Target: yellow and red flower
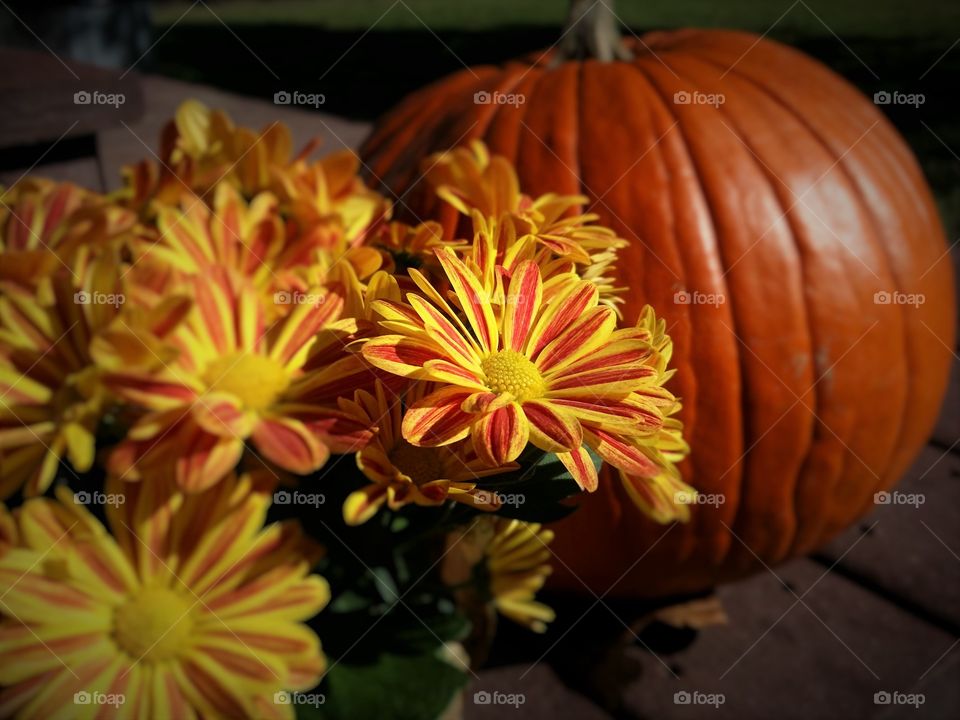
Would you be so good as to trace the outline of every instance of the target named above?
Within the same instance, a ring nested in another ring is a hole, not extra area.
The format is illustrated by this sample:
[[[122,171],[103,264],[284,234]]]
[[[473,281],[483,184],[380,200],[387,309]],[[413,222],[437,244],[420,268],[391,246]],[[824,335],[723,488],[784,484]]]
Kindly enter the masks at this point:
[[[480,517],[470,525],[449,535],[440,575],[448,586],[471,588],[473,581],[479,579],[484,588],[484,594],[500,614],[539,633],[546,632],[548,622],[555,620],[555,613],[550,607],[534,599],[551,573],[549,544],[554,538],[553,532],[535,523],[528,523],[515,519]]]
[[[107,386],[127,403],[147,411],[111,456],[111,471],[136,480],[143,467],[162,466],[173,472],[182,488],[195,491],[221,479],[238,464],[247,441],[259,456],[292,473],[307,474],[323,466],[331,452],[349,452],[361,447],[369,437],[369,428],[364,428],[336,408],[336,397],[374,379],[361,359],[338,348],[335,334],[322,332],[339,314],[343,302],[336,294],[317,288],[297,303],[289,314],[268,327],[263,296],[248,282],[225,271],[210,271],[207,276],[194,278],[189,285],[196,303],[184,321],[169,333],[167,351],[144,354],[142,334],[130,327],[114,327],[97,347],[96,360],[111,370],[104,375]],[[140,356],[140,362],[124,362],[131,348]]]
[[[485,477],[515,470],[518,466],[511,464],[491,468],[481,462],[469,444],[463,443],[440,447],[419,447],[406,442],[401,432],[403,398],[388,395],[388,389],[378,381],[373,394],[364,390],[357,391],[353,400],[341,399],[340,407],[363,425],[376,428],[372,440],[356,454],[356,464],[372,484],[350,494],[344,503],[343,514],[347,524],[356,525],[366,522],[385,504],[394,511],[410,503],[426,506],[437,506],[450,499],[482,510],[496,511],[500,504],[496,495],[477,488],[477,481]],[[407,392],[406,402],[414,402],[423,395],[423,384],[417,384]]]
[[[95,432],[108,400],[99,371],[91,359],[91,340],[118,313],[125,297],[118,290],[115,268],[108,262],[92,264],[77,284],[63,271],[48,279],[52,303],[40,303],[36,292],[8,283],[0,284],[0,498],[6,498],[21,487],[28,496],[44,492],[57,474],[62,459],[67,459],[75,472],[82,473],[91,469],[95,458]]]
[[[0,253],[4,254],[0,267],[0,280],[18,284],[28,288],[41,288],[44,302],[50,302],[49,277],[65,270],[76,275],[83,274],[87,263],[94,253],[121,239],[135,226],[137,218],[133,213],[109,203],[104,197],[69,183],[60,183],[40,178],[25,178],[8,190],[0,192]]]
[[[521,192],[516,170],[503,156],[491,156],[483,141],[475,140],[468,145],[435,155],[424,162],[428,169],[426,175],[439,197],[465,216],[477,213],[492,225],[508,220],[516,225],[514,237],[521,241],[529,237],[557,256],[584,265],[594,262],[592,254],[626,246],[626,241],[617,237],[612,230],[596,224],[597,214],[579,214],[579,210],[589,199],[580,195],[563,196],[552,193],[533,198]],[[498,254],[507,252],[508,248],[500,246]]]
[[[5,588],[0,604],[0,716],[25,720],[92,717],[206,718],[221,717],[293,718],[292,707],[273,703],[276,691],[303,691],[315,686],[326,666],[317,636],[302,623],[326,606],[330,592],[325,579],[308,573],[318,557],[317,548],[291,523],[263,526],[270,497],[270,487],[247,478],[222,483],[199,495],[182,496],[160,479],[137,485],[115,482],[105,487],[111,535],[64,486],[58,489],[57,500],[34,498],[17,511],[14,537],[0,556],[0,584]],[[83,696],[99,698],[98,703],[83,704]]]
[[[440,383],[441,388],[409,407],[403,420],[403,437],[413,445],[433,447],[451,444],[469,436],[480,459],[492,466],[514,461],[529,442],[547,452],[555,452],[583,489],[595,490],[598,476],[585,446],[593,448],[605,461],[632,474],[647,474],[652,461],[639,449],[637,440],[655,432],[662,424],[661,412],[643,395],[649,388],[658,392],[659,373],[647,363],[651,356],[649,343],[636,336],[635,329],[617,330],[614,310],[598,305],[598,289],[589,282],[543,284],[538,267],[530,260],[517,267],[510,279],[504,304],[497,314],[487,291],[450,248],[437,251],[466,324],[433,286],[415,271],[413,276],[423,295],[408,294],[409,306],[382,300],[374,304],[395,334],[369,339],[363,346],[363,356],[374,366],[401,376]]]

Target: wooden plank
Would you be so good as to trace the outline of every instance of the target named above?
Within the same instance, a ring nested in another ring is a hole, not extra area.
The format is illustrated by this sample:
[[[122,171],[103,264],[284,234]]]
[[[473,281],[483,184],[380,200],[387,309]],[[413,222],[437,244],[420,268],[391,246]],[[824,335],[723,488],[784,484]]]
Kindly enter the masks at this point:
[[[639,666],[639,677],[623,690],[621,715],[665,720],[706,717],[736,720],[787,720],[875,718],[886,708],[874,704],[874,694],[881,691],[907,692],[954,642],[949,634],[915,617],[870,592],[808,560],[798,560],[776,571],[789,588],[769,572],[724,588],[719,592],[732,622],[705,630],[686,648],[655,656],[636,643],[625,652],[623,662]],[[947,687],[930,684],[925,709],[948,707],[956,715],[955,694]],[[675,693],[690,693],[676,699],[723,695],[719,706],[675,702]]]
[[[956,632],[960,632],[960,497],[960,455],[928,445],[902,482],[895,489],[891,504],[878,505],[872,513],[829,545],[819,556],[826,563],[839,562],[837,569],[914,612]]]
[[[15,72],[0,73],[0,95],[4,100],[3,111],[0,115],[0,148],[56,141],[60,138],[88,135],[102,129],[135,120],[143,110],[138,76],[132,72],[122,77],[121,72],[72,61],[62,62],[49,53],[0,47],[0,67],[15,68]]]
[[[960,652],[950,652],[943,660],[930,668],[926,676],[905,694],[910,695],[922,695],[923,703],[918,709],[909,704],[892,704],[880,713],[877,720],[915,720],[918,716],[926,720],[955,720],[960,709]],[[931,702],[927,704],[927,698],[931,698]]]
[[[610,716],[581,696],[564,686],[546,663],[531,668],[529,664],[500,667],[479,672],[479,679],[473,679],[463,697],[463,720],[500,720],[507,717],[514,717],[532,720],[556,720],[560,718],[576,718],[580,720],[610,720]]]
[[[29,174],[65,182],[71,182],[85,188],[98,191],[102,191],[100,176],[96,158],[91,157],[64,162],[45,164],[33,168]],[[22,178],[27,168],[0,172],[0,186],[9,187]]]

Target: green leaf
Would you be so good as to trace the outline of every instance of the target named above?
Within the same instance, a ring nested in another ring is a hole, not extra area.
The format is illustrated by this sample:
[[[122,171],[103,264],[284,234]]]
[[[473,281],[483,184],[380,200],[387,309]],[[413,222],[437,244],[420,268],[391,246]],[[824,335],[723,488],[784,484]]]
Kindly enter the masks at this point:
[[[327,720],[354,720],[358,718],[389,718],[393,720],[426,720],[440,716],[468,680],[467,674],[435,653],[410,656],[383,654],[374,663],[367,665],[351,665],[345,662],[335,663],[327,675],[325,701],[320,715],[298,714],[299,718],[323,718]],[[314,708],[304,708],[312,713]]]

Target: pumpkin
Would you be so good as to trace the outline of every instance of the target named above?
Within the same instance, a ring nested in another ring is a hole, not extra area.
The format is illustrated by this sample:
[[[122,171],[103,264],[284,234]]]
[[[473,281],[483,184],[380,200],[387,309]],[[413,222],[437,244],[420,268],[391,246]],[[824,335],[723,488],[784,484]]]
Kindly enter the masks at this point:
[[[672,390],[681,397],[690,455],[683,467],[684,478],[703,495],[687,524],[658,525],[637,511],[612,473],[557,530],[554,587],[632,597],[694,593],[816,549],[872,508],[875,493],[893,486],[932,432],[947,380],[955,329],[953,280],[944,232],[916,159],[881,112],[846,81],[799,51],[745,32],[690,29],[653,33],[605,46],[603,22],[589,22],[580,47],[607,61],[552,50],[498,67],[477,67],[459,72],[409,96],[380,120],[360,151],[373,182],[396,195],[398,212],[425,218],[439,207],[422,177],[424,157],[478,137],[515,164],[525,193],[583,193],[601,220],[631,242],[617,262],[625,320],[633,321],[646,302],[666,318],[674,343]],[[457,218],[447,209],[440,215],[448,229]]]

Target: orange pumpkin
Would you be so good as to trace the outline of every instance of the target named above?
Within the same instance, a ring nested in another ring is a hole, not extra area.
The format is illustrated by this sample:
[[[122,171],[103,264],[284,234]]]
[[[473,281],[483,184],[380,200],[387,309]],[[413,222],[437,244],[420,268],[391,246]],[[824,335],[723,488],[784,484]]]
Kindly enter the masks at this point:
[[[398,210],[425,218],[437,205],[421,179],[421,162],[429,154],[478,137],[515,163],[525,192],[584,193],[603,222],[632,242],[619,258],[619,280],[627,289],[624,317],[632,321],[646,302],[667,319],[675,345],[673,390],[684,400],[683,418],[692,451],[683,468],[685,479],[704,494],[722,497],[723,504],[695,506],[689,524],[661,526],[640,515],[612,476],[557,528],[555,586],[621,595],[650,596],[695,592],[816,549],[871,508],[874,493],[894,484],[932,432],[946,384],[955,329],[953,277],[942,227],[916,159],[880,111],[844,80],[797,50],[742,32],[691,30],[652,33],[624,45],[634,56],[626,60],[559,60],[550,52],[500,67],[477,67],[458,73],[408,97],[379,121],[360,152],[374,181],[401,197]]]

